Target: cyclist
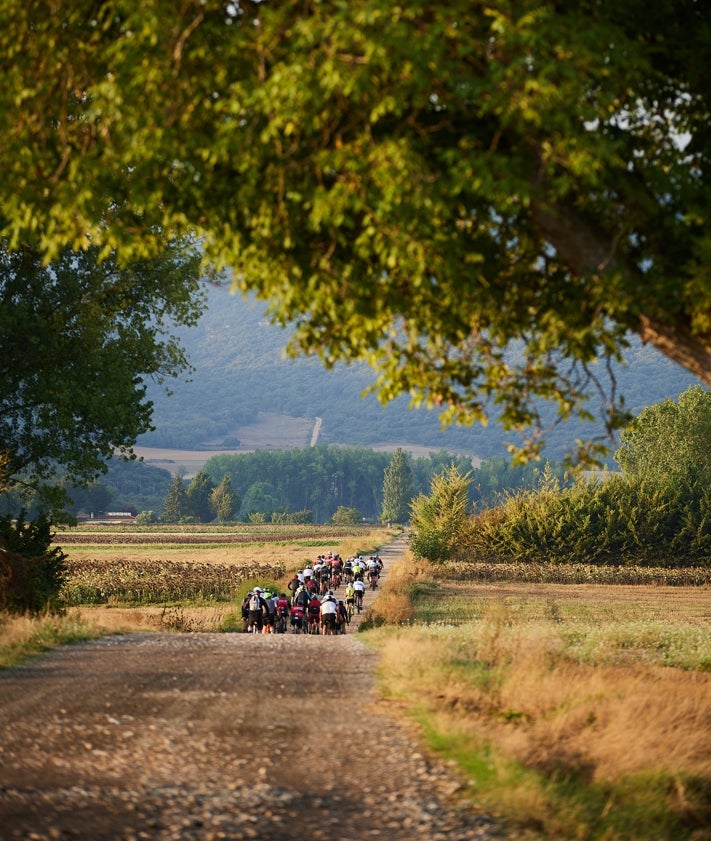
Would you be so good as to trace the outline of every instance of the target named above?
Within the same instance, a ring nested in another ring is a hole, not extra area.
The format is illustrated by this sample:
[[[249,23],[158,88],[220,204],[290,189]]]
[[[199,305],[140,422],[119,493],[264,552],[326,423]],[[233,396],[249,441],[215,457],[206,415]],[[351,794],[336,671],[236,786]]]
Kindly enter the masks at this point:
[[[248,625],[248,630],[256,629],[252,632],[263,632],[264,620],[268,613],[267,603],[263,597],[261,588],[255,587],[252,592],[252,596],[249,598]]]
[[[298,634],[302,632],[304,625],[304,615],[305,611],[303,606],[296,604],[291,607],[290,618],[290,622],[293,632]]]
[[[246,633],[249,629],[249,606],[250,600],[253,595],[253,590],[250,590],[246,595],[243,600],[241,604],[241,612],[243,623],[243,631]]]
[[[293,605],[297,605],[301,606],[304,610],[307,608],[310,597],[308,592],[306,588],[302,585],[297,591],[292,601]]]
[[[276,595],[268,591],[264,591],[262,595],[264,599],[267,609],[267,614],[264,622],[263,633],[274,633],[276,624]]]
[[[286,632],[286,619],[289,614],[289,600],[285,593],[281,592],[276,601],[276,607],[277,621],[276,628],[277,632],[282,633]]]
[[[355,591],[355,602],[357,610],[360,613],[363,607],[363,597],[365,590],[365,584],[361,578],[354,581],[352,585]]]
[[[343,567],[343,579],[348,583],[352,582],[353,578],[353,574],[352,569],[353,562],[351,557],[344,562]]]
[[[348,583],[345,590],[345,601],[348,619],[346,620],[349,622],[355,608],[355,591],[354,587],[352,583]]]
[[[337,632],[341,634],[346,634],[346,626],[349,621],[349,619],[344,601],[342,599],[338,601],[337,609]]]
[[[379,571],[377,567],[373,565],[368,571],[368,577],[371,589],[376,589],[378,584],[379,575]]]
[[[308,629],[310,633],[318,633],[319,631],[321,602],[316,594],[313,594],[308,604],[307,610],[308,624]]]
[[[322,633],[333,635],[336,631],[336,624],[338,607],[335,598],[332,594],[327,594],[321,604],[320,610],[321,616]]]

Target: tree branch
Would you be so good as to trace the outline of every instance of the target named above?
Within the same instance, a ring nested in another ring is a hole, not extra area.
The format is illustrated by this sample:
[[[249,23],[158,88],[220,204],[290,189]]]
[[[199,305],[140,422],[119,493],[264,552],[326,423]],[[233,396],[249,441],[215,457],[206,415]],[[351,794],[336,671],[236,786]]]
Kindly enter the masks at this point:
[[[533,224],[546,240],[554,246],[560,258],[574,273],[582,276],[594,273],[603,274],[621,271],[625,276],[634,280],[637,287],[641,289],[645,283],[644,275],[638,268],[627,263],[619,253],[616,239],[611,238],[608,233],[600,230],[588,219],[571,207],[551,207],[534,199],[531,206]],[[672,320],[662,321],[658,317],[642,314],[630,319],[628,327],[640,337],[643,342],[651,344],[666,356],[700,379],[705,384],[711,388],[711,347],[692,333],[689,327],[669,312]]]

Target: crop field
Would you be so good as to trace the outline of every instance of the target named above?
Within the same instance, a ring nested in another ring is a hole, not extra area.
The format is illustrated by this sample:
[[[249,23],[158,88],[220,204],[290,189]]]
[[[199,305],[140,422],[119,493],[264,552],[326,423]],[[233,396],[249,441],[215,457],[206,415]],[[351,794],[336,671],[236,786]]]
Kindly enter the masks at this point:
[[[345,557],[371,552],[392,537],[392,530],[376,527],[283,526],[277,527],[191,527],[173,528],[120,526],[115,528],[89,526],[56,534],[55,541],[67,555],[67,579],[61,594],[65,605],[148,605],[191,602],[214,603],[235,601],[251,583],[278,584],[290,573],[330,550]]]

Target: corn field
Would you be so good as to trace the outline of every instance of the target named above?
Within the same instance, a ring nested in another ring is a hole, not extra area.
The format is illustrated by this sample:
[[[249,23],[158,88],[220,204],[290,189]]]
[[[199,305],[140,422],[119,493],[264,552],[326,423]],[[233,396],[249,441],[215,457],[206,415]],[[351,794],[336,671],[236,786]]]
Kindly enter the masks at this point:
[[[193,600],[202,601],[227,601],[235,598],[244,581],[256,580],[270,582],[283,577],[286,571],[284,564],[220,565],[211,563],[147,560],[110,559],[106,560],[68,560],[67,565],[67,577],[60,593],[61,601],[68,606],[95,604],[120,603],[155,604]]]

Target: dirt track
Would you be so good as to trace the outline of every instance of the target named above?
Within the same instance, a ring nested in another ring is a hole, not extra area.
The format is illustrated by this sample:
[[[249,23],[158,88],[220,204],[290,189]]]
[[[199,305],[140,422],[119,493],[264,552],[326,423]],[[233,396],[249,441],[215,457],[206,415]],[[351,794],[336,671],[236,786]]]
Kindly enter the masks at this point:
[[[215,839],[262,839],[266,841],[360,841],[364,839],[451,841],[500,837],[489,817],[460,810],[455,804],[459,783],[451,772],[426,756],[411,732],[387,716],[387,703],[375,697],[373,673],[378,658],[352,634],[338,637],[224,634],[137,634],[63,648],[19,668],[0,674],[0,839]],[[381,550],[387,570],[401,556],[404,545],[398,542]]]

